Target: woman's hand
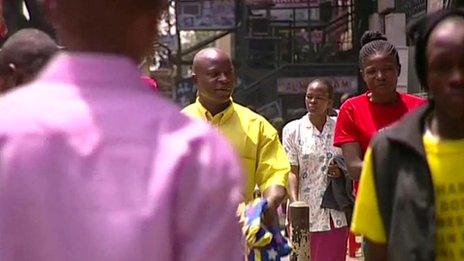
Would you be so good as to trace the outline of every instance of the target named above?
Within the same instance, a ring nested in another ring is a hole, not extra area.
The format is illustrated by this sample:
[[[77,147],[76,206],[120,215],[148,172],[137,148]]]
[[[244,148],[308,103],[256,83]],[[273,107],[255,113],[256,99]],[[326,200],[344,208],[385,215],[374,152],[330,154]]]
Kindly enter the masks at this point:
[[[333,161],[332,161],[328,167],[327,176],[330,178],[340,178],[342,175],[342,173],[337,164]]]

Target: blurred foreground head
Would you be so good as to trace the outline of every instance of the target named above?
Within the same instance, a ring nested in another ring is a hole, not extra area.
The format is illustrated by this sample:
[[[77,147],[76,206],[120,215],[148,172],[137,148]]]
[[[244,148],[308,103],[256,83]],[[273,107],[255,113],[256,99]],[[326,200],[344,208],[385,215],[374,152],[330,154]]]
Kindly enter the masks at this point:
[[[15,33],[5,42],[0,51],[0,92],[4,92],[14,87],[31,81],[42,68],[58,50],[58,46],[53,39],[45,33],[36,29],[24,29]]]
[[[442,119],[448,119],[450,123],[460,123],[464,122],[464,10],[460,9],[456,10],[446,10],[440,11],[430,14],[415,24],[411,26],[409,34],[416,44],[416,70],[421,83],[429,91],[429,96],[434,102],[436,115]]]
[[[167,6],[167,0],[50,0],[48,7],[52,22],[54,25],[61,43],[70,51],[93,52],[115,54],[123,55],[132,58],[135,62],[139,61],[153,50],[154,43],[158,35],[158,24],[162,17]]]

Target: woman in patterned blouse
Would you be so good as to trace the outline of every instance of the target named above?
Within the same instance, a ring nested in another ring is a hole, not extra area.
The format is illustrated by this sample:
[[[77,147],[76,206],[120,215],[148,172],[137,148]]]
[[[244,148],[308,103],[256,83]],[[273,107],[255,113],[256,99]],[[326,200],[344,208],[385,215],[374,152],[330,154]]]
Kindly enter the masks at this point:
[[[327,114],[333,102],[333,86],[329,81],[322,79],[316,79],[308,85],[305,100],[308,113],[301,118],[287,124],[283,131],[283,143],[291,164],[291,172],[289,176],[289,192],[291,201],[301,200],[308,203],[310,207],[310,244],[311,260],[315,261],[322,260],[345,260],[348,231],[347,222],[344,212],[331,209],[321,208],[322,199],[330,179],[342,176],[340,169],[332,163],[333,158],[341,155],[341,150],[333,146],[335,120],[331,119]]]

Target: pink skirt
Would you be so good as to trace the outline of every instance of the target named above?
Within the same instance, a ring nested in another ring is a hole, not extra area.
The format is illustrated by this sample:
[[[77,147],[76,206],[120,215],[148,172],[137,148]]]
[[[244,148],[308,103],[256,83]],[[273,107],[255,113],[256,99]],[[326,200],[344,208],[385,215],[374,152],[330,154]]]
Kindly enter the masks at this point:
[[[343,227],[341,228],[333,228],[329,231],[321,232],[310,232],[310,249],[311,261],[346,261],[347,241],[349,231],[348,227]]]

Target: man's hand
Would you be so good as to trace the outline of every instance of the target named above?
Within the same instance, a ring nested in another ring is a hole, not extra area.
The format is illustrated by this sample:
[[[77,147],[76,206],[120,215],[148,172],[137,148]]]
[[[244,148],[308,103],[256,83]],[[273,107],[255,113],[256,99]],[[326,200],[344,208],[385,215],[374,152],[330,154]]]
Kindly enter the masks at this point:
[[[270,228],[279,226],[279,221],[277,211],[277,209],[285,197],[286,195],[286,190],[284,187],[280,186],[272,186],[270,187],[264,191],[263,196],[267,201],[268,203],[268,207],[264,214],[264,224],[268,227]]]
[[[291,170],[288,177],[288,195],[290,202],[291,203],[299,200],[298,196],[299,192],[299,166],[297,166],[291,165]]]
[[[291,221],[292,220],[290,214],[290,205],[292,202],[291,203],[289,199],[286,203],[286,219],[285,226],[287,234],[290,239],[292,238],[293,231]]]

